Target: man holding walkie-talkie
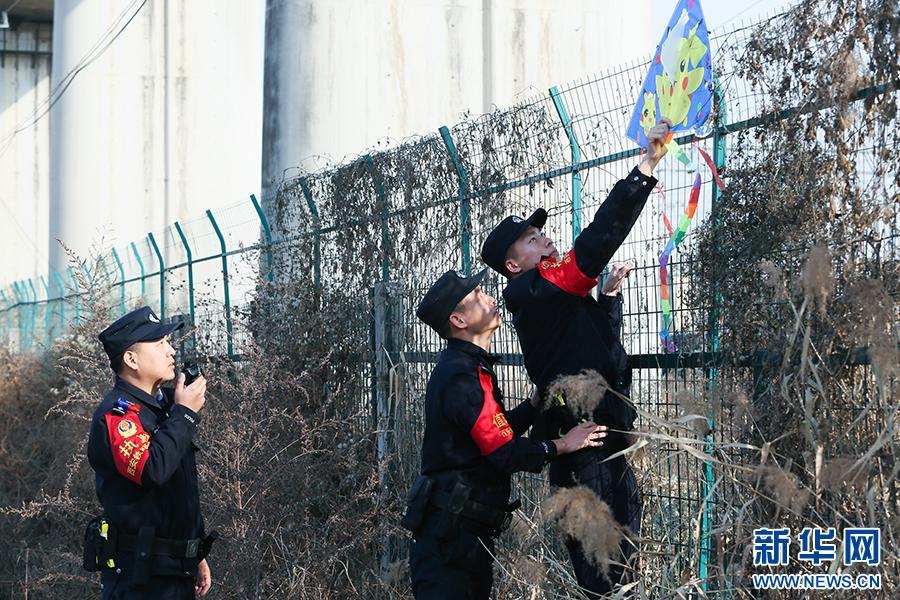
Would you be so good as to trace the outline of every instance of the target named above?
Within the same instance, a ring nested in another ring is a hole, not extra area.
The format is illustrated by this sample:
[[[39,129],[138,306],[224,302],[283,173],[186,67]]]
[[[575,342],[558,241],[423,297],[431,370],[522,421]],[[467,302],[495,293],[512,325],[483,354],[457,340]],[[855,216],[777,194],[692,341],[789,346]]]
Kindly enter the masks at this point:
[[[96,489],[104,513],[89,524],[85,536],[84,568],[102,572],[103,599],[187,599],[205,595],[211,586],[211,573],[205,558],[216,535],[206,535],[200,505],[193,438],[200,424],[200,412],[205,402],[206,380],[194,365],[179,376],[174,389],[159,386],[175,378],[175,351],[168,338],[182,323],[163,324],[150,308],[144,307],[121,317],[99,335],[116,377],[114,386],[99,405],[92,420],[87,455],[96,476]],[[194,382],[184,379],[196,375]]]

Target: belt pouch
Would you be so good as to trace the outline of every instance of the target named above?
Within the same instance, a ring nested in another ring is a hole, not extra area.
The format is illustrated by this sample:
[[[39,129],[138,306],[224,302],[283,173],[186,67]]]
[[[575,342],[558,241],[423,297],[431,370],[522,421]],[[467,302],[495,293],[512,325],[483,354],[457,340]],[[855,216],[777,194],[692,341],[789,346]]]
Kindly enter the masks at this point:
[[[400,521],[401,526],[412,532],[417,531],[421,525],[424,518],[434,484],[434,480],[425,476],[419,476],[414,483],[409,493]]]
[[[139,530],[136,543],[133,582],[139,585],[149,583],[153,546],[153,540],[155,531],[153,527],[141,527]]]
[[[100,516],[91,520],[87,526],[84,534],[83,557],[83,567],[86,571],[93,572],[99,571],[103,568],[100,558],[101,547],[100,528]]]
[[[454,486],[450,494],[447,508],[442,514],[441,520],[438,527],[437,533],[438,537],[447,540],[455,537],[459,527],[459,518],[472,491],[470,486],[458,481]]]

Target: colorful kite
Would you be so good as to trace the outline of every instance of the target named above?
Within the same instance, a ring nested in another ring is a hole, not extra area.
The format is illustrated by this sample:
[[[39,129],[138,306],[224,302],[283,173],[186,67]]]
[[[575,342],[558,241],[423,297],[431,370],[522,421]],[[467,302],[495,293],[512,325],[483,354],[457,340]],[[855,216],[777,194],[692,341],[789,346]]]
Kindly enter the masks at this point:
[[[688,205],[679,221],[676,229],[672,231],[667,218],[662,214],[670,233],[670,238],[659,258],[659,267],[660,271],[662,324],[660,331],[660,339],[665,351],[674,352],[676,348],[670,332],[672,304],[669,289],[668,264],[672,253],[684,238],[691,221],[695,215],[698,206],[701,183],[701,178],[699,171],[695,176],[694,183],[690,193]]]
[[[626,132],[627,136],[643,147],[647,144],[646,133],[662,118],[669,118],[673,124],[667,143],[670,152],[686,165],[690,162],[684,152],[673,139],[674,132],[687,131],[704,124],[710,115],[712,104],[712,74],[709,37],[699,0],[679,0],[665,32],[656,50]]]

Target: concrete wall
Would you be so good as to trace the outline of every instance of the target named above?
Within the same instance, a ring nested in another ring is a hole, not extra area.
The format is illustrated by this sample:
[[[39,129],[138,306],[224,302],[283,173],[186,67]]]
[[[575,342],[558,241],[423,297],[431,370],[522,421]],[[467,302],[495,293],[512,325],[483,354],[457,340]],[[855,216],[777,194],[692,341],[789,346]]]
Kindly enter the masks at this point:
[[[513,103],[524,94],[544,93],[548,87],[595,73],[604,68],[650,52],[655,40],[648,27],[650,0],[636,0],[627,3],[584,0],[267,0],[263,162],[264,193],[291,167],[315,165],[306,158],[322,154],[336,160],[373,146],[384,137],[399,139],[417,133],[433,133],[440,125],[455,123],[466,110],[478,114]]]
[[[138,239],[177,220],[201,217],[206,208],[235,204],[259,189],[261,136],[262,8],[258,2],[202,0],[158,0],[148,3],[106,52],[81,72],[51,112],[50,239],[59,238],[81,255],[88,253],[91,243],[100,239],[118,245]],[[115,0],[56,0],[54,9],[53,84],[58,84],[72,71],[128,5]],[[55,270],[66,267],[66,256],[57,243],[50,244],[50,264]]]
[[[0,30],[0,252],[0,282],[7,283],[45,272],[48,258],[48,186],[47,175],[49,168],[49,119],[34,122],[34,116],[45,108],[49,94],[51,61],[50,52],[52,29],[46,24],[20,23],[15,30]]]
[[[16,140],[0,161],[0,197],[14,208],[16,219],[0,219],[4,240],[23,254],[23,261],[2,261],[2,281],[66,268],[69,259],[56,241],[57,237],[82,256],[97,239],[120,246],[176,221],[200,217],[206,208],[233,204],[260,188],[261,173],[267,183],[310,156],[325,155],[337,160],[375,145],[379,140],[432,132],[441,124],[454,124],[466,110],[477,114],[610,66],[647,51],[655,41],[647,28],[649,0],[637,0],[627,4],[588,0],[270,0],[265,1],[157,0],[148,3],[109,48],[76,76],[47,117]],[[63,84],[109,29],[118,30],[128,16],[116,23],[127,5],[115,0],[57,0],[54,4],[52,81],[46,55],[31,66],[31,57],[18,57],[3,68],[0,135],[29,114],[53,86]],[[263,82],[263,19],[265,15],[266,60]]]

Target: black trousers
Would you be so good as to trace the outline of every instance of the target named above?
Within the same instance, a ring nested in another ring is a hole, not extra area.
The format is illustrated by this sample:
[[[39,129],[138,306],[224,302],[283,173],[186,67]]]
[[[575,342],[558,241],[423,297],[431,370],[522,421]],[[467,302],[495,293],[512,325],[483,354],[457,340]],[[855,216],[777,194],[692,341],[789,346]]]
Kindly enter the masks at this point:
[[[102,589],[102,600],[194,600],[194,578],[185,576],[161,576],[151,577],[148,583],[143,585],[136,585],[131,582],[130,577],[124,574],[118,575],[110,571],[104,571],[101,577]]]
[[[550,469],[550,484],[559,487],[573,487],[577,485],[584,485],[596,494],[598,498],[608,504],[617,522],[626,527],[634,538],[639,538],[642,512],[640,496],[635,475],[623,456],[605,462],[601,462],[612,452],[590,449],[561,457],[553,462]],[[624,566],[610,565],[608,577],[604,576],[601,569],[588,561],[579,543],[573,539],[566,543],[579,585],[587,591],[589,596],[609,593],[616,583],[627,583],[627,578]],[[614,559],[623,564],[631,560],[631,568],[637,568],[633,558],[637,550],[636,540],[626,535],[620,547],[620,556]]]
[[[468,529],[456,526],[449,535],[440,525],[441,513],[437,512],[427,516],[421,528],[413,536],[410,542],[409,559],[412,588],[415,600],[489,600],[493,581],[493,564],[494,540],[486,536],[480,536]]]

